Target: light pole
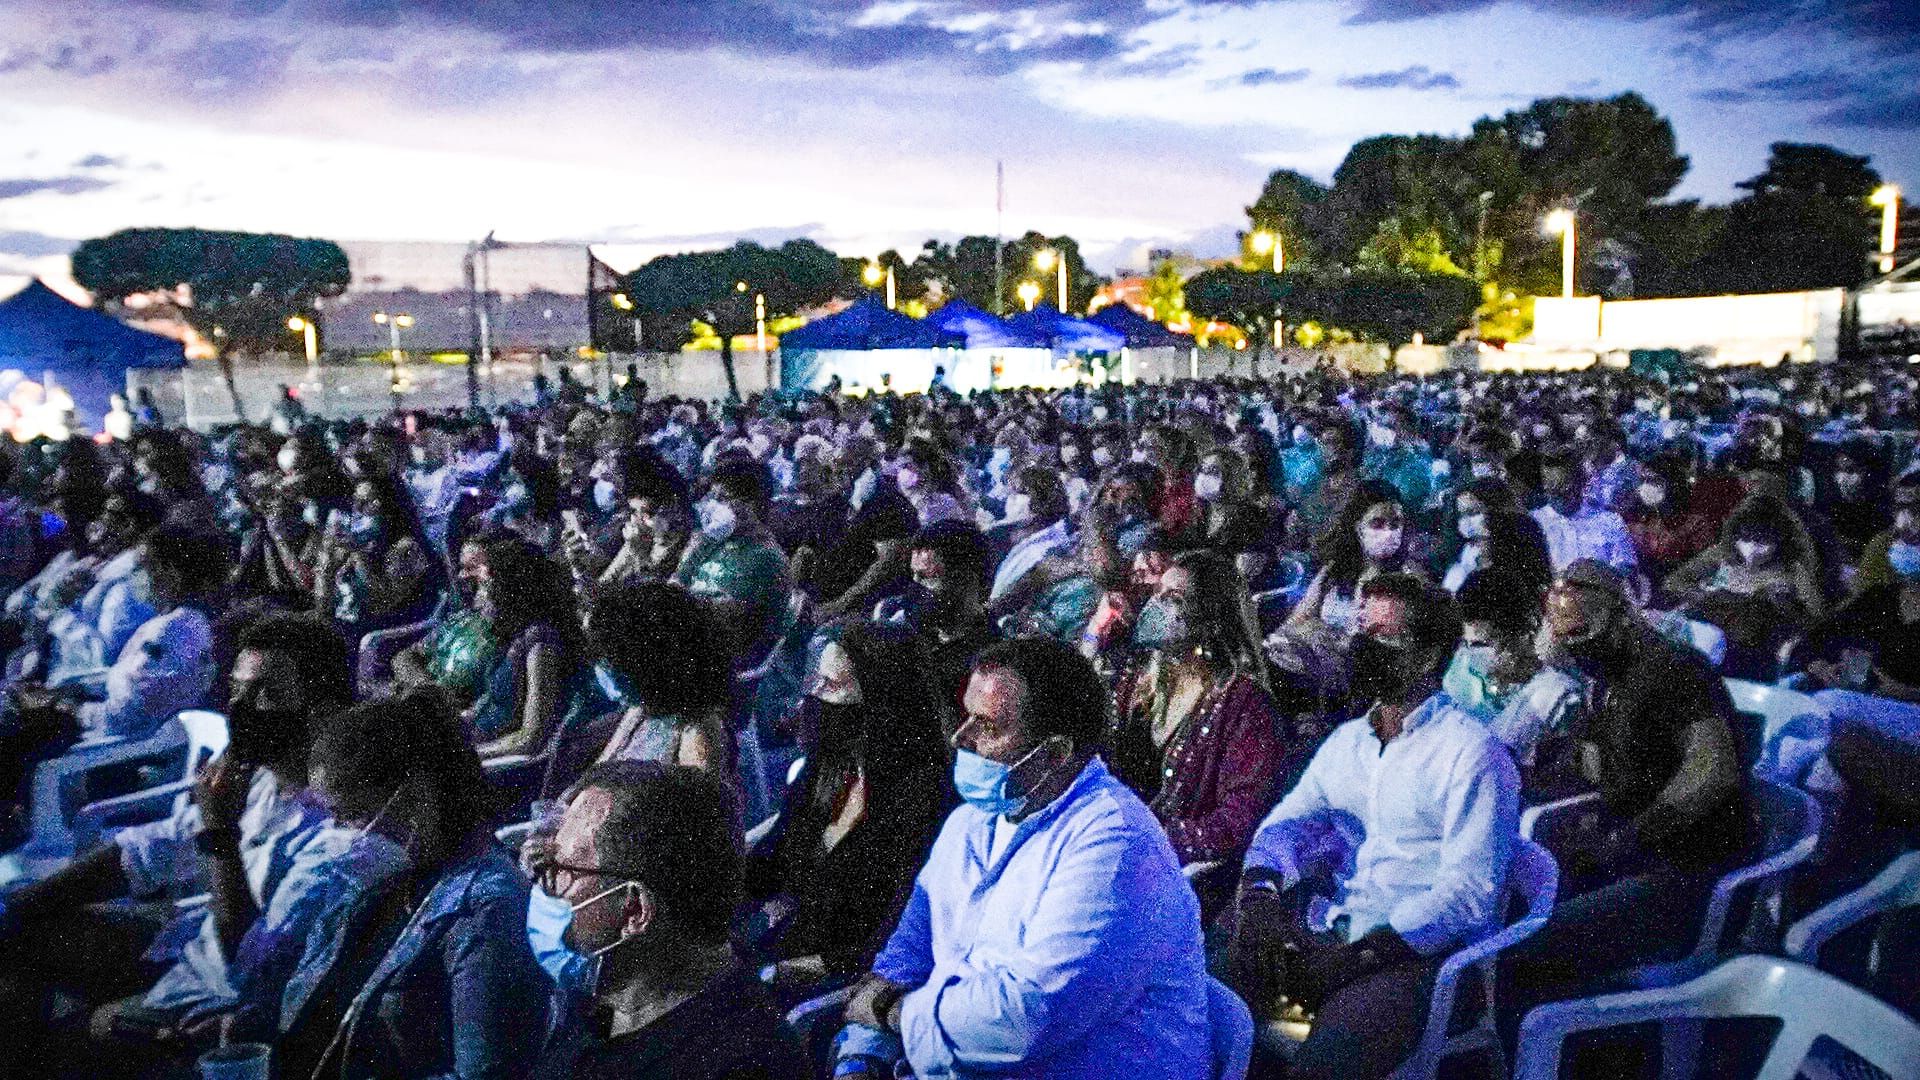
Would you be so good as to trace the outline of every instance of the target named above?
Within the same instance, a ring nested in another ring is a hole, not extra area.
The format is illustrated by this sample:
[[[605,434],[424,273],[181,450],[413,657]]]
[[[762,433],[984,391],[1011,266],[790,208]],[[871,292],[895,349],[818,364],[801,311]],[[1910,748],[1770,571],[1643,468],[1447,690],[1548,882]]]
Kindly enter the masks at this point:
[[[1879,247],[1878,267],[1881,275],[1893,272],[1897,244],[1899,205],[1901,190],[1894,184],[1885,184],[1874,191],[1870,198],[1870,205],[1882,208],[1881,233]]]
[[[1036,302],[1041,292],[1041,287],[1037,282],[1030,280],[1023,280],[1017,288],[1017,294],[1025,306],[1025,310],[1029,312],[1033,311]]]
[[[1043,273],[1057,269],[1057,288],[1058,310],[1064,315],[1068,309],[1068,300],[1067,291],[1068,285],[1066,260],[1062,254],[1048,247],[1037,252],[1034,257],[1034,266]]]
[[[1248,240],[1254,253],[1263,256],[1272,255],[1272,271],[1277,274],[1283,273],[1285,264],[1284,241],[1275,231],[1260,230],[1253,233]]]
[[[623,292],[613,293],[610,299],[613,304],[618,310],[628,313],[631,319],[632,329],[634,340],[634,351],[636,355],[640,352],[643,345],[642,322],[631,299]]]
[[[289,330],[303,334],[305,355],[309,368],[310,377],[312,377],[318,360],[317,336],[317,327],[312,321],[300,316],[289,317],[286,325]]]
[[[1576,215],[1572,209],[1563,208],[1552,211],[1545,220],[1546,232],[1562,236],[1562,298],[1570,299],[1575,295]]]
[[[400,344],[400,330],[412,326],[415,322],[410,315],[402,313],[391,315],[383,311],[376,311],[372,318],[376,324],[385,325],[389,330],[391,350],[390,391],[393,408],[396,412],[400,408],[402,355]]]
[[[896,280],[894,267],[890,266],[883,267],[876,261],[867,264],[863,271],[863,279],[869,287],[878,288],[884,279],[887,309],[896,311]]]

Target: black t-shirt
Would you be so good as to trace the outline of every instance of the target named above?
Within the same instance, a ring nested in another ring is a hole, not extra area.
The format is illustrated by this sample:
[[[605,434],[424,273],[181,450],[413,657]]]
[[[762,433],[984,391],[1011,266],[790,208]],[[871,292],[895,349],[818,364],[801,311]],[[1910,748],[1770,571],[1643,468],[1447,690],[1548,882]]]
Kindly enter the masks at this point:
[[[1687,729],[1705,717],[1725,722],[1737,748],[1738,734],[1733,705],[1722,680],[1697,651],[1667,641],[1645,626],[1635,628],[1621,654],[1600,673],[1597,703],[1578,738],[1593,749],[1583,751],[1590,768],[1597,765],[1597,776],[1591,775],[1609,812],[1632,820],[1651,807],[1682,767]],[[1688,821],[1672,823],[1660,836],[1648,838],[1651,852],[1684,870],[1707,870],[1727,866],[1751,850],[1752,820],[1744,785],[1739,792]]]
[[[554,1069],[558,1062],[544,1062],[540,1075],[564,1075],[584,1080],[809,1080],[811,1071],[797,1039],[786,1029],[765,990],[740,967],[726,973],[700,993],[639,1030],[611,1039],[604,1037],[605,1023],[596,1023],[596,1031],[567,1063],[563,1073]]]
[[[1807,639],[1812,650],[1830,660],[1838,659],[1841,650],[1848,647],[1863,648],[1875,654],[1875,667],[1890,677],[1908,685],[1920,685],[1920,624],[1902,621],[1900,609],[1902,586],[1896,583],[1873,587],[1851,600],[1808,632]]]
[[[881,542],[910,540],[918,528],[918,518],[911,504],[891,483],[883,483],[852,516],[845,532],[830,549],[821,552],[814,578],[819,597],[829,600],[836,598],[859,581],[873,564],[877,554],[877,547]]]

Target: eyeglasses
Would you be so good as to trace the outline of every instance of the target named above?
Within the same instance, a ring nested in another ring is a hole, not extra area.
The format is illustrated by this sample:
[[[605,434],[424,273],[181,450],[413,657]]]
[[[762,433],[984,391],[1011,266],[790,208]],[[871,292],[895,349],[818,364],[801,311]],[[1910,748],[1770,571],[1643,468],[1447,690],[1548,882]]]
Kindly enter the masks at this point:
[[[637,879],[599,867],[574,866],[553,861],[542,864],[537,871],[536,882],[549,896],[561,897],[567,888],[581,878],[593,876],[607,877],[623,882],[638,883]],[[559,875],[563,872],[569,875],[564,886]]]

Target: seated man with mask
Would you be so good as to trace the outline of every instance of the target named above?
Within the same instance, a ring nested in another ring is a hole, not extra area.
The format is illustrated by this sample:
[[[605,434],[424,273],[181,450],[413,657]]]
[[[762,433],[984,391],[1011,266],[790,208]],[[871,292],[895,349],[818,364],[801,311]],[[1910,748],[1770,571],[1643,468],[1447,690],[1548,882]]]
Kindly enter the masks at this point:
[[[1444,676],[1443,689],[1457,706],[1481,719],[1511,751],[1522,774],[1524,803],[1531,805],[1571,795],[1591,787],[1578,773],[1571,732],[1585,711],[1588,687],[1577,674],[1541,663],[1536,645],[1543,610],[1541,593],[1509,575],[1478,570],[1469,575],[1457,595],[1463,621],[1463,640]]]
[[[1424,1031],[1433,977],[1447,955],[1499,926],[1505,875],[1517,831],[1519,782],[1510,755],[1481,722],[1440,692],[1443,672],[1459,643],[1462,624],[1445,591],[1404,574],[1372,578],[1365,586],[1353,662],[1355,698],[1373,703],[1364,716],[1338,727],[1316,753],[1299,782],[1257,829],[1246,859],[1228,959],[1230,982],[1258,1015],[1271,1015],[1280,996],[1315,1014],[1310,1034],[1291,1062],[1291,1077],[1361,1078],[1386,1076],[1398,1067]]]
[[[561,1022],[547,1046],[535,1075],[558,1078],[645,1080],[804,1080],[809,1074],[799,1046],[784,1029],[765,989],[728,949],[728,927],[742,890],[743,865],[729,791],[711,776],[690,768],[626,761],[598,765],[579,782],[529,905],[528,932],[535,955],[561,986]]]
[[[1095,751],[1107,728],[1106,694],[1090,664],[1067,644],[1022,639],[989,647],[976,661],[965,696],[967,717],[956,732],[955,784],[963,800],[937,838],[896,931],[850,1002],[837,1075],[886,1074],[901,1056],[922,1080],[989,1073],[1054,1077],[1189,1080],[1211,1074],[1207,991],[1196,897],[1183,879],[1173,850],[1150,810],[1107,770]]]

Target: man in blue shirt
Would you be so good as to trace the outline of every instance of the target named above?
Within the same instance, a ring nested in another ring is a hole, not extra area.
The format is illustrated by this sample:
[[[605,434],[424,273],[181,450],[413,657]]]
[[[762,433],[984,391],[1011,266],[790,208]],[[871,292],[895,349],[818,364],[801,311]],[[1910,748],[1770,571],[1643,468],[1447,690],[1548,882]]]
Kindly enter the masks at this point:
[[[1258,1014],[1271,1014],[1280,995],[1315,1015],[1310,1033],[1291,1063],[1289,1077],[1362,1078],[1387,1076],[1401,1064],[1425,1028],[1433,976],[1447,954],[1494,931],[1500,923],[1505,874],[1517,829],[1519,780],[1509,753],[1481,722],[1441,691],[1442,674],[1461,637],[1461,619],[1444,591],[1405,575],[1384,575],[1367,583],[1354,656],[1356,698],[1374,703],[1365,715],[1336,729],[1315,755],[1299,782],[1258,828],[1246,859],[1229,957],[1230,981]]]
[[[881,1070],[903,1055],[921,1080],[971,1075],[1188,1080],[1212,1074],[1206,986],[1197,901],[1160,826],[1145,805],[1110,774],[1095,752],[1107,728],[1107,694],[1089,662],[1064,643],[1029,639],[992,646],[976,660],[965,696],[966,718],[956,732],[955,785],[966,802],[951,814],[918,878],[898,928],[851,1000],[840,1052],[842,1074]]]

